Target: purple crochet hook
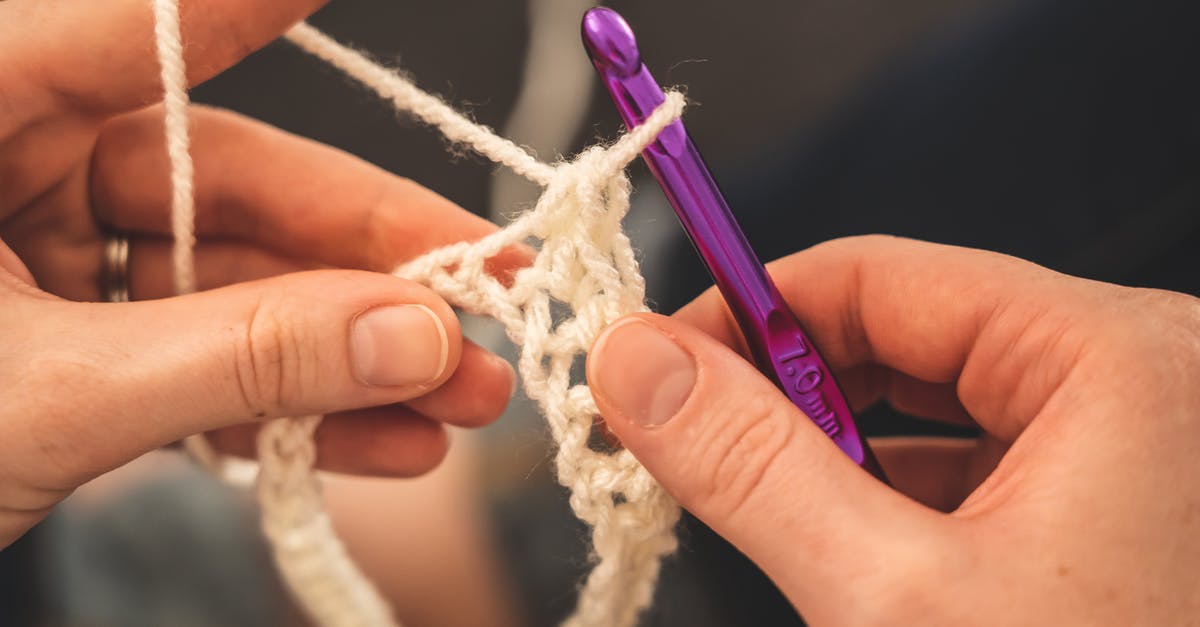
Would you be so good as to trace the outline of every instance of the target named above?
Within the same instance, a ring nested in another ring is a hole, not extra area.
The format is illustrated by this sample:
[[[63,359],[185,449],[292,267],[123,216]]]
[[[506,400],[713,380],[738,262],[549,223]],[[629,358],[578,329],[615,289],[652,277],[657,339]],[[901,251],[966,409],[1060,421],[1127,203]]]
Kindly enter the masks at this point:
[[[856,463],[884,482],[888,481],[855,423],[847,402],[832,374],[780,294],[741,231],[703,159],[679,120],[663,129],[657,140],[643,152],[643,157],[660,184],[738,322],[759,370],[773,380],[788,397]],[[583,16],[582,33],[586,49],[628,128],[641,124],[666,99],[663,92],[642,61],[633,32],[619,13],[607,8],[593,8]]]

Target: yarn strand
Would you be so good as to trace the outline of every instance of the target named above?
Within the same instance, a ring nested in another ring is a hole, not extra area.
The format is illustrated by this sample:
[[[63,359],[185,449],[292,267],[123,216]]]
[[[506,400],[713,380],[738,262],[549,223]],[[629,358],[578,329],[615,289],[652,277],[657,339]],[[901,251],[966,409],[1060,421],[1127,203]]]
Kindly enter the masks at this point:
[[[364,54],[343,45],[306,23],[300,23],[292,28],[284,37],[308,53],[331,65],[391,102],[396,110],[410,113],[427,124],[436,128],[451,142],[468,146],[494,162],[505,165],[515,172],[543,186],[548,185],[553,175],[552,168],[538,161],[526,151],[509,140],[497,136],[491,129],[473,122],[438,98],[420,90],[411,81],[373,61]]]
[[[328,627],[383,627],[396,624],[384,599],[355,566],[338,539],[321,504],[319,480],[314,476],[312,435],[321,416],[277,419],[263,426],[258,442],[260,464],[257,480],[263,530],[273,548],[273,556],[283,579],[306,612],[320,625]],[[170,169],[171,202],[170,210],[173,239],[172,262],[176,293],[184,294],[196,291],[195,248],[194,164],[190,153],[189,104],[178,0],[154,0],[155,38],[163,91],[164,125]],[[218,456],[202,434],[185,438],[185,448],[201,465],[240,484],[235,467]]]
[[[631,187],[623,169],[683,113],[685,98],[673,90],[647,120],[607,148],[591,147],[569,162],[547,164],[420,89],[409,80],[302,22],[287,33],[287,40],[358,81],[392,105],[397,112],[410,114],[441,132],[453,144],[466,146],[545,188],[536,205],[501,230],[475,242],[455,244],[428,253],[397,268],[393,274],[425,284],[455,306],[498,319],[520,351],[518,366],[525,393],[536,402],[557,445],[555,468],[558,481],[569,490],[571,511],[591,528],[593,570],[580,589],[577,608],[564,627],[631,627],[651,601],[663,557],[675,551],[679,507],[628,451],[600,452],[588,445],[598,411],[587,386],[573,381],[571,369],[605,327],[623,315],[646,310],[644,284],[632,246],[620,227],[630,205]],[[334,627],[384,627],[396,624],[385,601],[351,561],[322,506],[313,439],[320,415],[270,420],[259,433],[256,487],[263,527],[282,577],[306,613],[319,625]],[[195,290],[193,167],[189,149],[187,85],[179,23],[178,0],[154,0],[156,42],[164,92],[166,142],[171,166],[173,266],[177,292]],[[534,261],[505,286],[485,271],[486,262],[508,247],[531,240],[540,243]],[[219,462],[201,436],[192,436],[187,447],[228,479],[233,466]],[[551,314],[562,306],[570,315]]]
[[[194,260],[195,232],[194,181],[193,162],[190,152],[190,141],[186,69],[183,53],[178,0],[154,0],[156,50],[160,68],[160,75],[164,93],[164,122],[171,177],[171,224],[174,241],[172,257],[176,292],[182,294],[190,293],[196,290]]]

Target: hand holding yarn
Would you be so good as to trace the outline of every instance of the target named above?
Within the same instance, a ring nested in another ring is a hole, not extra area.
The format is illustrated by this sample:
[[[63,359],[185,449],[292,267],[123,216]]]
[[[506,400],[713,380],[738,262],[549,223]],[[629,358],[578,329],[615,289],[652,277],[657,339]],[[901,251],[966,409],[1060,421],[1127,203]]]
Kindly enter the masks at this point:
[[[147,2],[122,0],[102,3],[0,2],[0,118],[0,347],[0,547],[10,543],[78,485],[147,451],[187,435],[225,427],[212,438],[226,452],[253,455],[252,433],[263,418],[331,412],[317,434],[317,463],[332,471],[411,476],[437,464],[447,444],[441,423],[480,425],[500,415],[513,384],[513,371],[503,361],[462,338],[455,315],[441,297],[414,283],[381,273],[432,248],[483,237],[496,229],[429,191],[342,153],[233,114],[199,107],[191,109],[192,153],[195,159],[196,283],[202,292],[176,298],[172,267],[169,171],[164,143],[159,66],[152,52],[155,25]],[[279,35],[321,2],[214,0],[182,6],[190,82],[203,81]],[[97,280],[106,233],[129,235],[132,303],[94,303],[100,297]],[[521,251],[500,254],[489,268],[501,276],[527,259]]]
[[[623,169],[684,111],[684,96],[674,90],[644,123],[608,147],[591,146],[569,162],[543,163],[509,140],[472,121],[398,73],[302,22],[286,32],[288,41],[358,81],[396,108],[432,126],[454,144],[465,146],[544,187],[538,203],[501,231],[440,246],[391,268],[395,276],[420,282],[459,307],[497,319],[521,349],[520,364],[524,392],[540,406],[555,444],[558,481],[570,490],[572,511],[591,528],[594,567],[580,591],[576,610],[563,624],[579,627],[629,627],[651,601],[662,558],[677,546],[672,529],[680,510],[630,454],[593,450],[589,437],[596,411],[586,387],[574,383],[570,364],[589,347],[602,327],[623,314],[644,310],[644,283],[628,238],[621,232],[620,221],[629,208],[630,185]],[[323,509],[319,479],[314,472],[321,414],[301,414],[271,420],[258,429],[254,483],[264,533],[283,582],[313,623],[331,626],[396,624],[389,606],[351,560]],[[200,140],[192,141],[187,77],[207,34],[201,28],[197,36],[178,0],[153,0],[154,47],[160,68],[167,163],[173,285],[178,292],[189,293],[196,284],[199,254],[195,234],[205,217],[197,207],[203,173],[198,171]],[[447,409],[475,408],[476,416],[496,408],[496,373],[510,371],[496,360],[472,361],[464,350],[458,373],[474,362],[492,369],[452,380],[424,398],[441,398],[429,407]],[[395,258],[388,231],[406,226],[384,219],[384,237],[377,237],[375,221],[390,216],[378,209],[353,217],[358,230],[332,233],[351,256],[381,252]],[[237,473],[201,439],[189,437],[184,445],[216,474],[244,486],[246,473]],[[464,226],[461,212],[438,215],[428,224],[412,221],[424,236],[417,245],[443,245],[447,227]],[[472,382],[472,389],[441,395],[456,379]],[[552,300],[568,306],[571,316],[552,315]],[[305,249],[321,241],[310,233],[303,240]],[[253,207],[233,206],[253,217]],[[237,35],[254,30],[238,24]],[[277,228],[294,234],[287,222]],[[524,245],[538,241],[536,253]],[[325,234],[329,224],[314,227]]]
[[[774,280],[822,349],[857,410],[883,398],[903,412],[939,421],[976,424],[984,434],[976,440],[917,438],[877,441],[875,449],[897,492],[860,470],[745,359],[746,347],[719,295],[710,291],[671,318],[640,313],[613,324],[598,340],[589,359],[589,382],[607,425],[674,497],[763,568],[811,625],[1016,624],[1186,624],[1200,614],[1194,574],[1200,566],[1200,384],[1200,300],[1180,294],[1120,287],[1072,278],[1002,255],[891,238],[867,237],[830,242],[769,265]]]

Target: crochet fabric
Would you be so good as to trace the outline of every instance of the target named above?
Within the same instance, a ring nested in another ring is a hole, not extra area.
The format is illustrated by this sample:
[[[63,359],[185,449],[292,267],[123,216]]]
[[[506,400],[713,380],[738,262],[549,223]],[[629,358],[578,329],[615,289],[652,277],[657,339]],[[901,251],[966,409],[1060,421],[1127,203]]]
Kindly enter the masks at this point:
[[[290,41],[363,84],[396,107],[435,128],[455,144],[465,146],[539,184],[544,190],[535,207],[487,238],[437,249],[394,270],[396,275],[426,284],[455,306],[499,320],[520,350],[518,368],[526,395],[538,403],[556,446],[557,479],[570,491],[570,507],[591,529],[593,570],[582,587],[576,609],[565,624],[574,627],[626,627],[635,623],[641,610],[651,602],[662,558],[677,547],[673,529],[679,517],[679,508],[628,451],[602,452],[589,446],[597,410],[587,386],[571,380],[572,367],[606,326],[623,315],[644,310],[644,282],[620,222],[629,208],[630,184],[623,170],[669,124],[681,116],[685,99],[674,91],[646,122],[608,147],[591,147],[569,162],[546,164],[487,128],[474,123],[399,74],[342,45],[305,23],[286,34]],[[318,624],[329,626],[395,625],[387,604],[349,559],[322,508],[312,437],[320,416],[271,420],[259,433],[256,485],[263,526],[279,570],[299,603]],[[194,289],[192,172],[187,125],[187,98],[177,0],[154,0],[157,48],[161,67],[173,196],[171,212],[175,239],[174,271],[178,292]],[[485,262],[508,246],[534,243],[537,253],[531,266],[518,272],[508,288],[484,271]],[[188,449],[216,471],[230,477],[235,467],[215,457],[201,436],[189,438]]]

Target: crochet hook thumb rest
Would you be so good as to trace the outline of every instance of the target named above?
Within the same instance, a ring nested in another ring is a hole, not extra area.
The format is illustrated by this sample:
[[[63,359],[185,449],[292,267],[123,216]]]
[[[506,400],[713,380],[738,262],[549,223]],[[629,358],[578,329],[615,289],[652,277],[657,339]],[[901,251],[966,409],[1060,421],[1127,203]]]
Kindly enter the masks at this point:
[[[642,155],[676,213],[736,319],[760,371],[771,379],[803,413],[855,462],[886,483],[886,477],[854,421],[850,408],[832,373],[778,291],[746,239],[697,148],[687,134],[682,122],[678,120],[665,127],[656,141],[647,146]],[[595,8],[584,15],[582,27],[583,44],[629,130],[639,126],[665,99],[665,95],[642,61],[633,31],[619,14],[607,8]]]

